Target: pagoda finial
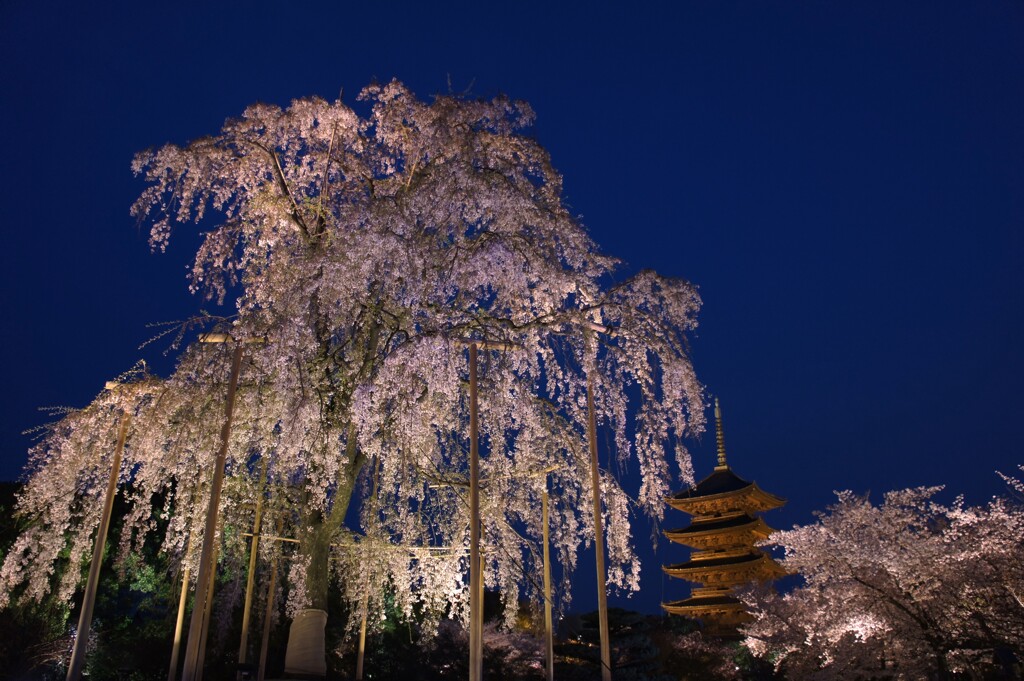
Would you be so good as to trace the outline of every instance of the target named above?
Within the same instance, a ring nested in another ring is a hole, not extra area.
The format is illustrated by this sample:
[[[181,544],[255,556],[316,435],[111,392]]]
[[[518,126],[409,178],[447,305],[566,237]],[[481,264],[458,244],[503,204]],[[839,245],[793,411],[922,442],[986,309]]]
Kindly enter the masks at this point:
[[[717,457],[717,465],[715,470],[724,470],[728,469],[724,439],[724,435],[721,411],[718,398],[716,396],[715,401],[714,413],[716,425]]]

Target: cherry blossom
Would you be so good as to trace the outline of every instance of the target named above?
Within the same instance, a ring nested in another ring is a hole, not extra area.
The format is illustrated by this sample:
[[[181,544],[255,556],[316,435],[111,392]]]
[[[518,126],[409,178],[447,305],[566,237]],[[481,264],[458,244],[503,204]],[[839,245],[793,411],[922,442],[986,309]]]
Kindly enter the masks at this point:
[[[178,229],[205,230],[189,274],[192,291],[235,307],[213,330],[247,341],[244,351],[221,509],[227,551],[241,552],[258,498],[267,505],[265,526],[280,520],[284,533],[300,542],[300,556],[292,567],[291,607],[325,608],[332,559],[345,593],[356,604],[368,593],[373,621],[385,584],[408,613],[417,601],[436,611],[464,612],[468,588],[466,472],[468,447],[467,342],[483,343],[479,372],[486,585],[503,591],[512,617],[521,589],[538,597],[540,508],[544,469],[551,469],[552,537],[567,585],[581,548],[593,539],[593,519],[583,512],[591,487],[585,444],[587,376],[593,378],[597,410],[622,462],[634,461],[644,478],[636,499],[641,510],[657,518],[672,482],[665,451],[672,450],[685,482],[692,483],[692,468],[683,441],[703,429],[703,395],[687,351],[700,301],[691,284],[645,271],[625,280],[616,277],[617,260],[603,253],[563,203],[561,178],[543,147],[521,131],[535,118],[528,104],[502,97],[482,101],[447,95],[421,102],[399,81],[366,87],[355,109],[315,97],[295,100],[287,108],[254,104],[212,136],[139,153],[131,166],[147,185],[130,212],[149,228],[152,248],[163,251]],[[96,524],[112,435],[124,414],[131,418],[121,477],[132,504],[119,545],[126,552],[159,527],[164,549],[184,562],[190,534],[201,540],[212,456],[217,447],[232,346],[197,343],[184,346],[175,372],[164,380],[147,376],[100,394],[88,407],[62,418],[35,449],[19,511],[39,519],[15,544],[3,564],[0,600],[46,593],[61,555],[81,562]],[[629,495],[612,472],[601,473],[611,585],[637,589],[639,568],[632,546]],[[58,588],[68,598],[75,587],[77,571],[67,570]]]
[[[880,506],[849,492],[838,493],[838,503],[819,515],[817,523],[773,534],[768,543],[784,549],[783,567],[802,576],[803,586],[779,595],[766,588],[749,590],[744,596],[756,620],[746,627],[747,645],[757,653],[770,655],[792,678],[948,678],[953,671],[980,674],[999,668],[1007,654],[1024,657],[1024,509],[1014,501],[998,497],[981,507],[967,506],[961,497],[946,505],[934,500],[940,488],[918,488],[887,493]]]

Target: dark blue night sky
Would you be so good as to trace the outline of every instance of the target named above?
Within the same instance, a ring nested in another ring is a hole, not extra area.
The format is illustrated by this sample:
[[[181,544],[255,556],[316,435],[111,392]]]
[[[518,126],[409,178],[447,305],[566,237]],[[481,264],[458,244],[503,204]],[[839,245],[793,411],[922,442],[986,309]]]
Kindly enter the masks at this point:
[[[453,3],[93,3],[0,1],[0,129],[3,133],[0,193],[3,388],[0,412],[0,480],[18,477],[31,441],[20,432],[46,421],[37,407],[85,404],[113,377],[144,357],[165,373],[171,365],[160,345],[138,349],[153,332],[145,324],[186,317],[206,304],[186,293],[185,266],[194,241],[178,237],[166,255],[152,255],[127,209],[143,186],[128,169],[135,151],[207,135],[257,99],[282,104],[304,95],[353,98],[372,79],[400,78],[422,97],[450,88],[486,97],[501,92],[529,101],[539,115],[535,133],[565,176],[567,200],[606,251],[638,267],[686,278],[699,285],[705,304],[692,352],[698,375],[723,404],[730,461],[737,472],[791,501],[768,522],[779,529],[806,522],[842,488],[863,492],[939,483],[977,503],[1003,490],[994,470],[1011,472],[1024,457],[1024,4],[1018,0],[975,2],[748,2],[459,4]],[[685,597],[686,587],[664,579],[658,566],[686,556],[663,540],[656,556],[646,549],[644,593],[617,604],[654,612],[659,601]],[[574,606],[592,609],[592,562],[584,560]],[[693,445],[699,477],[714,466],[711,433]]]

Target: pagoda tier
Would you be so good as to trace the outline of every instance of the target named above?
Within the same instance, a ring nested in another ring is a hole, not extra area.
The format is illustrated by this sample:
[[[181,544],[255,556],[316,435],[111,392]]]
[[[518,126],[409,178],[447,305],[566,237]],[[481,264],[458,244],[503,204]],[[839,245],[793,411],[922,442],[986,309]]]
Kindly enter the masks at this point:
[[[774,530],[766,524],[762,518],[741,512],[727,515],[696,518],[688,527],[664,531],[665,536],[672,541],[696,549],[704,550],[729,548],[735,546],[749,546],[768,537]]]
[[[757,581],[763,581],[776,578],[785,574],[781,567],[768,555],[755,549],[744,554],[710,558],[697,558],[684,563],[663,567],[664,572],[671,576],[710,586],[722,586],[729,587]]]
[[[716,467],[713,473],[695,486],[667,498],[666,503],[675,508],[694,516],[713,516],[741,510],[751,513],[767,511],[780,507],[785,504],[785,500],[762,490],[753,482],[749,482],[739,477],[725,464]]]
[[[701,599],[693,598],[667,603],[662,606],[668,613],[704,621],[705,634],[727,639],[738,638],[737,629],[752,620],[741,601],[730,596],[715,598],[705,598]]]
[[[702,597],[692,596],[687,599],[667,603],[662,606],[667,612],[692,618],[712,618],[720,621],[727,620],[737,623],[741,623],[750,619],[741,600],[729,595],[719,595]]]

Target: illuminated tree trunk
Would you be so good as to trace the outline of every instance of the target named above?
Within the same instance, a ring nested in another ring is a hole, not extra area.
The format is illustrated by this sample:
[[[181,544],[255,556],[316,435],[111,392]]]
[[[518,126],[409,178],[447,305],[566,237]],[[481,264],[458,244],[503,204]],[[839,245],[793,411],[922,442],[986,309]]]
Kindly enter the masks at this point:
[[[343,468],[331,510],[326,518],[319,512],[312,513],[304,519],[304,526],[309,529],[301,533],[300,555],[307,563],[305,582],[308,605],[293,621],[289,633],[285,662],[285,671],[290,674],[309,676],[326,676],[326,658],[325,635],[328,607],[328,592],[330,581],[330,552],[332,542],[337,538],[349,506],[356,479],[364,461],[363,457],[358,454],[353,437],[349,439],[349,464]]]

